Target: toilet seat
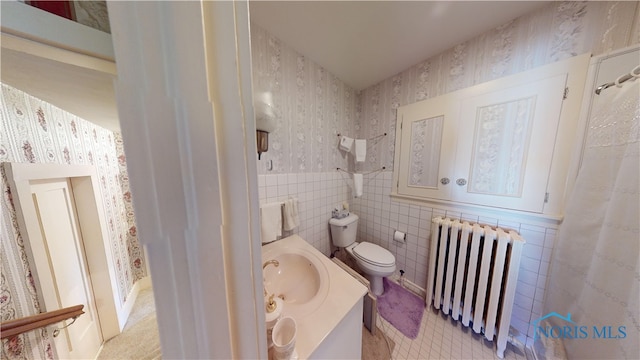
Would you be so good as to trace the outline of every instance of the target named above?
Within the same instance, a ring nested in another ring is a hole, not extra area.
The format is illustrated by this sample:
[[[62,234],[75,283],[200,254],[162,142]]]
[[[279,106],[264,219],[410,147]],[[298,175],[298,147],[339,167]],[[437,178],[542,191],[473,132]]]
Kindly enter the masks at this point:
[[[362,242],[353,248],[353,254],[360,260],[364,262],[375,266],[382,267],[395,267],[395,258],[392,253],[380,246],[372,243],[366,242]]]

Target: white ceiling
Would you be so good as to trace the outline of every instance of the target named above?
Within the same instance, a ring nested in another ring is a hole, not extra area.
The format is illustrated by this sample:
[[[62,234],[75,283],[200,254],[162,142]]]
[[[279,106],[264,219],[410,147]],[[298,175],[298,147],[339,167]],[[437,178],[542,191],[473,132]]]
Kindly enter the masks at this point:
[[[250,1],[251,21],[263,28],[302,54],[319,64],[357,90],[364,89],[471,38],[545,5],[549,1]]]
[[[278,2],[259,1],[250,3],[251,20],[296,50],[319,64],[356,89],[363,89],[404,70],[417,63],[519,16],[545,5],[546,1],[523,2],[519,1],[476,2],[376,1],[330,1]],[[4,48],[1,53],[1,81],[112,131],[119,129],[115,96],[113,86],[113,75]]]

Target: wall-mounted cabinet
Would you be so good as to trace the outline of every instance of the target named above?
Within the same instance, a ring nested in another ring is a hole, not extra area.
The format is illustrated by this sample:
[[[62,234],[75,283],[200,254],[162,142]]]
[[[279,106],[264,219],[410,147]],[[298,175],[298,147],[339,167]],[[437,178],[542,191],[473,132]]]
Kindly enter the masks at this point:
[[[444,201],[555,215],[561,215],[569,159],[574,148],[572,144],[577,125],[589,58],[588,54],[401,107],[397,111],[396,152],[394,171],[395,189],[392,196],[425,201]]]

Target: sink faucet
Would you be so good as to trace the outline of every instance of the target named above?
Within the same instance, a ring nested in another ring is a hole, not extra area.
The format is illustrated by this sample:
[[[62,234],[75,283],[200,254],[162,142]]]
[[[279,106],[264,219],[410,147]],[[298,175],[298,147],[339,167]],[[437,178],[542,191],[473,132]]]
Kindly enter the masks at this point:
[[[280,266],[279,265],[279,261],[275,260],[269,260],[265,262],[264,262],[262,267],[263,269],[263,270],[269,265],[273,265],[276,267]],[[266,285],[264,285],[265,280],[263,278],[263,282],[264,296],[267,296],[268,294],[266,287]],[[270,303],[273,303],[272,296],[270,300]]]
[[[273,266],[277,267],[279,266],[279,262],[276,260],[269,260],[264,263],[262,267],[263,269],[263,270],[269,265],[275,265]]]

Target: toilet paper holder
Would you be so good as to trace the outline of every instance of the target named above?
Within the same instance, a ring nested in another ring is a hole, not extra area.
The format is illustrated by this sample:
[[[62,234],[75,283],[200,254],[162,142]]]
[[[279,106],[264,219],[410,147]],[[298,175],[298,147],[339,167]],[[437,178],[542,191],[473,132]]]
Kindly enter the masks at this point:
[[[394,241],[399,242],[403,244],[406,244],[406,233],[396,230],[394,232],[393,239]]]

